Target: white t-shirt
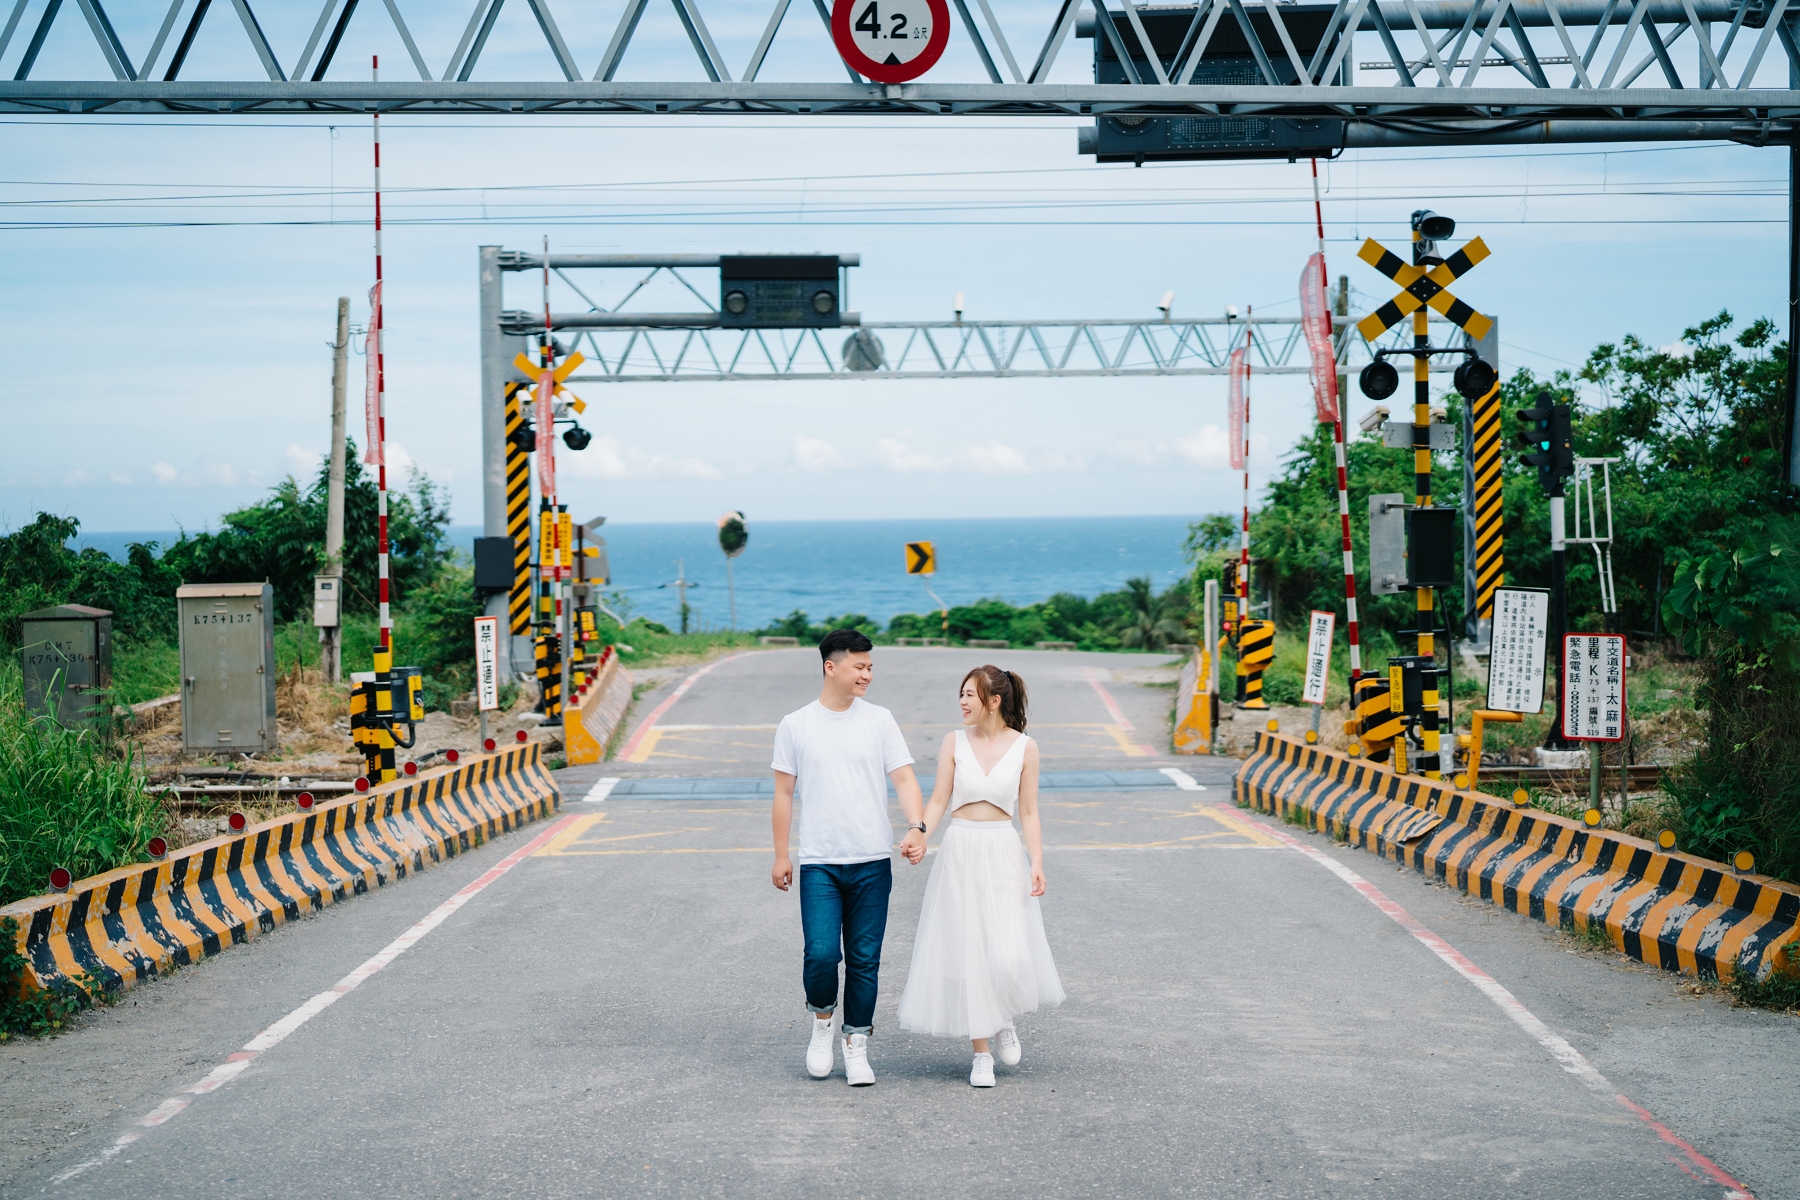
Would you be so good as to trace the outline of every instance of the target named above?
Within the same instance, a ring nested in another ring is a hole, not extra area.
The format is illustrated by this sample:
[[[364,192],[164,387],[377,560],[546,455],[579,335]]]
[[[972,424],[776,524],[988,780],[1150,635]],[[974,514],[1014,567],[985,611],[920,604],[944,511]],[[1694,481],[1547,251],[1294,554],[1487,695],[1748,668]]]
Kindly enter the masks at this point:
[[[797,864],[850,864],[888,858],[893,848],[893,832],[888,813],[888,773],[914,762],[891,711],[854,697],[848,710],[835,713],[816,701],[783,718],[776,733],[772,769],[795,776],[799,803]]]

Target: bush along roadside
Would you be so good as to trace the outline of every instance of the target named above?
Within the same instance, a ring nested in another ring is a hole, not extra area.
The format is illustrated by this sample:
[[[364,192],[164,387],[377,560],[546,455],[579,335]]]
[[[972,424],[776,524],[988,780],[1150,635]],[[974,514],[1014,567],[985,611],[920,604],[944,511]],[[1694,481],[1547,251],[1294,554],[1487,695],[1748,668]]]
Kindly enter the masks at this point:
[[[53,988],[27,992],[25,983],[27,959],[17,951],[19,925],[12,917],[0,918],[0,1044],[20,1035],[37,1036],[54,1035],[62,1031],[76,1013],[94,1004],[110,1004],[114,997],[99,981],[86,974],[77,977],[73,988]]]

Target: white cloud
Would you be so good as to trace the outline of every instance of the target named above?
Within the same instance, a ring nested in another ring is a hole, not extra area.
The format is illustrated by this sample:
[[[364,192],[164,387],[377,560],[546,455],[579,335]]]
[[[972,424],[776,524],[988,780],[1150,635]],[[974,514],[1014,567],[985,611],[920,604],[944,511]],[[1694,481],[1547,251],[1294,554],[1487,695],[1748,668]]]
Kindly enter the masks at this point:
[[[285,452],[285,456],[293,473],[300,479],[308,479],[317,471],[321,456],[319,452],[295,442],[289,445]]]
[[[793,460],[800,469],[811,472],[824,472],[840,470],[846,465],[836,448],[822,439],[802,435],[795,438],[793,444]]]
[[[970,464],[977,472],[985,474],[1018,474],[1030,472],[1031,468],[1024,453],[1016,448],[996,441],[983,445],[970,447],[966,453]]]
[[[1228,468],[1230,460],[1229,438],[1226,431],[1215,425],[1208,424],[1193,433],[1178,437],[1175,441],[1176,452],[1183,459],[1198,466],[1216,469]]]
[[[64,487],[76,487],[83,486],[92,482],[93,478],[87,471],[78,469],[64,473],[62,481]]]
[[[216,462],[208,465],[204,472],[207,482],[219,486],[236,486],[240,481],[239,471],[232,464]]]
[[[1694,352],[1693,347],[1687,344],[1678,342],[1658,347],[1656,352],[1670,357],[1685,359],[1691,358]]]
[[[150,469],[153,476],[159,484],[167,485],[176,482],[179,473],[174,466],[165,462],[159,461],[152,464]]]
[[[674,479],[717,480],[724,475],[714,464],[698,458],[669,456],[647,452],[637,447],[623,444],[614,435],[597,436],[587,448],[580,452],[566,452],[558,456],[558,467],[576,478],[611,481],[647,479]]]
[[[109,481],[116,485],[129,485],[132,481],[131,476],[123,472],[117,471],[113,471],[109,473]]]
[[[940,473],[950,470],[953,465],[952,459],[945,457],[934,457],[916,452],[903,443],[891,438],[882,438],[876,445],[876,455],[891,471],[902,474]]]

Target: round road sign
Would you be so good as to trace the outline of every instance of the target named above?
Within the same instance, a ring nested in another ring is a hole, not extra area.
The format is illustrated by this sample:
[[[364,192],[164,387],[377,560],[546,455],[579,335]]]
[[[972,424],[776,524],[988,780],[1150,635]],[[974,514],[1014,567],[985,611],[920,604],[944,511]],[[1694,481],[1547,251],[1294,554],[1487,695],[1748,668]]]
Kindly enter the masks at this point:
[[[936,64],[948,44],[950,21],[946,0],[834,0],[831,23],[834,41],[847,66],[878,83],[902,83],[919,78]]]

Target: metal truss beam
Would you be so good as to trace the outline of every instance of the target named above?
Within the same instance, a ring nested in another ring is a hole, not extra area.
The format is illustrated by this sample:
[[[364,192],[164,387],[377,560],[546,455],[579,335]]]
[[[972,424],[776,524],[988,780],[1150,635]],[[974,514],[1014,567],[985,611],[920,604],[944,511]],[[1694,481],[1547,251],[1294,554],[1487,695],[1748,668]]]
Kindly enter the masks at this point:
[[[1785,141],[1800,111],[1799,0],[1340,0],[1331,7],[1261,3],[1251,21],[1239,0],[1198,0],[1193,33],[1170,61],[1126,61],[1128,84],[1063,84],[1046,82],[1068,35],[1105,37],[1108,46],[1143,45],[1145,6],[1101,0],[1045,0],[1037,29],[1005,31],[985,2],[986,29],[967,12],[959,30],[983,66],[984,78],[885,85],[842,79],[843,63],[809,30],[810,81],[778,82],[757,78],[792,0],[776,0],[755,50],[736,79],[695,0],[674,0],[705,82],[618,82],[648,0],[628,0],[617,28],[556,23],[547,0],[527,0],[543,36],[541,72],[558,81],[483,81],[471,78],[501,6],[499,0],[477,0],[460,41],[441,69],[429,62],[393,0],[379,5],[327,0],[290,72],[246,0],[211,7],[203,0],[175,0],[139,65],[100,0],[43,3],[35,24],[19,25],[29,0],[19,0],[0,42],[0,111],[57,114],[632,114],[1097,116],[1270,117],[1348,121],[1347,145],[1482,142],[1512,134],[1523,140],[1614,140],[1635,124],[1656,127],[1660,137]],[[405,46],[419,80],[372,82],[325,78],[352,17],[390,24]],[[179,75],[206,14],[233,11],[242,27],[239,78],[191,81]],[[105,78],[34,79],[40,50],[59,15],[95,42]],[[1226,26],[1246,40],[1263,83],[1194,84],[1203,54],[1228,7]],[[1310,58],[1297,52],[1289,24],[1302,11],[1329,21]],[[188,5],[193,9],[159,79],[153,69]],[[1026,72],[1012,46],[1043,45]],[[163,10],[156,8],[124,28],[148,30]],[[1373,86],[1357,82],[1357,68],[1385,75]],[[1561,130],[1533,136],[1531,127],[1558,122]],[[600,54],[591,77],[579,59]]]
[[[580,348],[592,365],[570,383],[637,383],[1213,376],[1227,374],[1227,356],[1243,341],[1246,324],[1256,327],[1252,366],[1258,374],[1305,375],[1311,371],[1298,318],[1227,319],[869,322],[853,330],[719,329],[715,314],[607,314],[583,314],[558,328],[575,333],[569,349]],[[1336,330],[1340,368],[1352,372],[1372,357],[1370,347],[1345,323]],[[529,330],[526,313],[502,313],[502,328],[515,336]],[[1449,322],[1432,322],[1434,332],[1448,344],[1463,345],[1462,335]],[[1410,327],[1378,341],[1377,346],[1410,344]],[[1439,368],[1447,372],[1459,361],[1448,355]]]

